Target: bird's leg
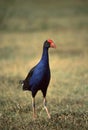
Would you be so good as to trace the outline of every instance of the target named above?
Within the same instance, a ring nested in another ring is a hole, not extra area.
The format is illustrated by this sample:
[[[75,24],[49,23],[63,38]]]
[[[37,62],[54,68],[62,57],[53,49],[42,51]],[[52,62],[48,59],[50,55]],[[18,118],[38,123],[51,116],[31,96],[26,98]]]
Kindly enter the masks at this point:
[[[33,114],[33,118],[35,119],[36,118],[35,109],[35,99],[36,98],[32,97],[32,102]]]
[[[44,107],[47,113],[49,120],[51,118],[50,114],[46,105],[46,98],[44,96]]]

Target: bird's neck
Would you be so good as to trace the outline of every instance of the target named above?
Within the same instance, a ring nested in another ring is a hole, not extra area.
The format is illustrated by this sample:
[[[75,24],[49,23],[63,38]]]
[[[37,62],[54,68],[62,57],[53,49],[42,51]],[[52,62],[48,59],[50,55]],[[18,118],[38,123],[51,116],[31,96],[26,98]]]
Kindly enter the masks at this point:
[[[48,52],[48,48],[44,47],[43,46],[43,51],[41,59],[42,60],[48,64],[49,64],[49,59]]]

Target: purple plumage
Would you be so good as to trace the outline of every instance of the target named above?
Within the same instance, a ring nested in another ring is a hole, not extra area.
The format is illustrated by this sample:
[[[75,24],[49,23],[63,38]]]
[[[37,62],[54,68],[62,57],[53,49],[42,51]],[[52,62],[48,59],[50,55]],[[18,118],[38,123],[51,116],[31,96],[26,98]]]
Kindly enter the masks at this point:
[[[39,89],[40,90],[41,90],[43,94],[44,100],[44,108],[45,108],[49,118],[50,118],[50,115],[46,106],[46,94],[47,90],[50,80],[50,72],[49,61],[48,50],[50,47],[55,48],[56,48],[56,47],[52,40],[46,40],[44,43],[43,47],[43,51],[42,56],[39,62],[36,66],[32,68],[25,79],[24,81],[23,79],[23,90],[28,90],[32,92],[32,99],[33,103],[32,101],[33,111],[33,116],[35,119],[35,96]]]

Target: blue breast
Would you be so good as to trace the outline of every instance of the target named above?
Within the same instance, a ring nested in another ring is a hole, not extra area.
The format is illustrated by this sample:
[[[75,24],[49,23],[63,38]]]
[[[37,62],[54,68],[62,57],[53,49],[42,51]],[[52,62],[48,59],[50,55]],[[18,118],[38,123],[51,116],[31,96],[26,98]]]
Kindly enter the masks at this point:
[[[37,90],[47,87],[49,83],[50,79],[50,71],[49,66],[47,66],[41,62],[36,66],[36,67],[33,73],[32,77],[31,77],[29,82],[31,89],[36,89]]]
[[[33,74],[30,79],[29,83],[31,90],[31,91],[35,90],[38,91],[36,90],[41,90],[45,88],[45,90],[48,86],[50,79],[50,72],[49,63],[48,52],[47,48],[44,48],[41,60],[40,61],[37,65],[33,72]]]

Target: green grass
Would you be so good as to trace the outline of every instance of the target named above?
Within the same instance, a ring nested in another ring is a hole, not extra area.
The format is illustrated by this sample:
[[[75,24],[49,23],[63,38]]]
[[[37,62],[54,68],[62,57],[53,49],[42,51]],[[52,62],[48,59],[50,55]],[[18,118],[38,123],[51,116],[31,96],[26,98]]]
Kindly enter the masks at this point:
[[[0,4],[0,130],[40,130],[38,129],[47,130],[87,130],[88,128],[88,1],[78,1],[68,0],[63,2],[61,1],[54,1],[52,0],[47,2],[38,0],[37,2],[29,0],[24,1],[12,0],[14,1],[8,0],[9,1],[3,0]],[[51,73],[52,75],[51,80],[47,94],[47,104],[49,108],[51,115],[51,119],[48,118],[44,109],[43,111],[42,95],[40,91],[36,96],[36,101],[37,119],[33,120],[32,116],[31,97],[31,92],[23,92],[21,88],[18,83],[20,79],[24,79],[28,72],[39,60],[41,56],[42,50],[42,44],[48,37],[54,40],[58,48],[49,50],[50,61]]]

